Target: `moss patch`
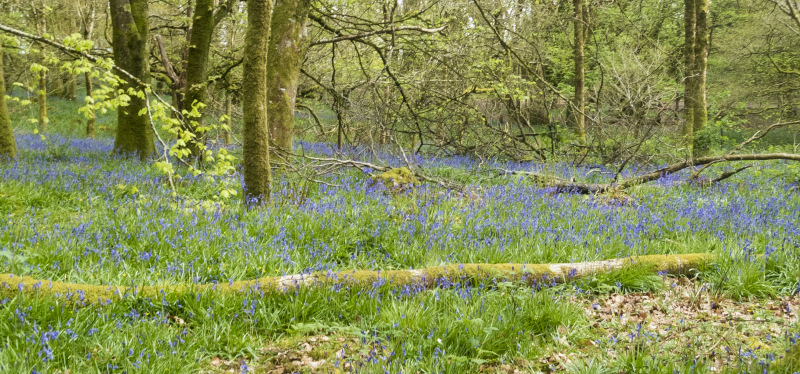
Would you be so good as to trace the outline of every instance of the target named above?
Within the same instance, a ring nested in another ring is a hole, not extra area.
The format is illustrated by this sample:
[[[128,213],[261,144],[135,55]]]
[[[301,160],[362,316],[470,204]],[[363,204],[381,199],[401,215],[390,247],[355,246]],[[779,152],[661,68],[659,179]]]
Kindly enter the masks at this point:
[[[395,190],[406,190],[418,187],[421,183],[411,170],[405,167],[401,167],[399,168],[394,168],[390,170],[373,176],[373,181],[382,184],[387,188]]]

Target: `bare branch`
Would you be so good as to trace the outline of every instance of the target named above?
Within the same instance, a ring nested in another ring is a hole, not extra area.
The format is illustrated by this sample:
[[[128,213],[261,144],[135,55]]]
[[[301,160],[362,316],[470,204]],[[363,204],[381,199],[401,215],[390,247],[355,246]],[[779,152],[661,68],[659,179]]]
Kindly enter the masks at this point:
[[[349,35],[341,35],[337,37],[329,39],[324,39],[310,43],[311,46],[333,43],[351,40],[362,39],[371,36],[382,34],[393,34],[399,31],[418,31],[422,33],[437,33],[443,31],[447,26],[431,29],[418,26],[400,26],[387,29],[378,30]]]

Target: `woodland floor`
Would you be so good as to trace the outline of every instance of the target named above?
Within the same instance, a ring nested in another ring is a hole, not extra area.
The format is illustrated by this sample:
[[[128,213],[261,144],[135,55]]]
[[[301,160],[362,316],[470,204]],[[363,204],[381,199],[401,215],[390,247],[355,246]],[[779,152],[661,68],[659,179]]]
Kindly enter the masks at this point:
[[[0,288],[0,372],[30,373],[345,372],[379,373],[552,372],[595,373],[794,373],[784,357],[795,350],[800,336],[800,196],[796,179],[786,178],[786,163],[764,163],[715,185],[686,184],[686,172],[631,189],[623,196],[592,196],[557,193],[522,177],[503,175],[496,168],[542,172],[592,182],[608,182],[613,169],[602,165],[545,164],[474,160],[467,157],[415,157],[414,162],[434,175],[468,185],[464,191],[450,191],[424,184],[416,189],[382,186],[355,169],[324,177],[325,185],[290,175],[276,175],[272,204],[259,210],[244,210],[240,195],[223,197],[220,188],[240,188],[239,175],[211,178],[182,175],[174,197],[163,174],[151,164],[111,156],[111,139],[89,140],[57,132],[71,122],[53,122],[53,133],[33,135],[30,128],[17,128],[20,159],[0,165],[0,212],[6,223],[0,229],[0,274],[24,275],[47,281],[107,286],[223,284],[262,277],[315,272],[346,273],[358,269],[382,271],[465,264],[542,263],[594,261],[640,255],[709,253],[715,260],[685,276],[662,275],[634,267],[536,287],[503,279],[441,283],[438,288],[396,287],[381,283],[358,287],[298,288],[290,292],[173,293],[78,305],[46,292],[19,292],[13,283]],[[372,162],[401,165],[400,158],[387,153],[372,155],[357,146],[340,151],[326,143],[299,142],[305,152],[330,157],[360,157]],[[653,165],[633,165],[626,175],[653,169]]]

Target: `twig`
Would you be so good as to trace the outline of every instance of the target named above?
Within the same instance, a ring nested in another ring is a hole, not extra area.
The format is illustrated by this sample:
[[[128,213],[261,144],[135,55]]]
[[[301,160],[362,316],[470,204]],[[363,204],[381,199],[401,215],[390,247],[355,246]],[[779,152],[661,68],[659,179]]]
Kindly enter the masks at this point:
[[[716,183],[726,179],[738,173],[751,167],[752,167],[752,165],[748,165],[743,167],[742,167],[732,171],[723,172],[721,175],[711,181],[711,183]]]
[[[155,136],[160,143],[162,147],[163,154],[162,156],[165,160],[165,161],[169,162],[168,151],[168,147],[161,137],[156,128],[154,122],[152,118],[152,114],[149,100],[149,96],[147,92],[145,92],[145,101],[147,110],[148,118]],[[173,179],[172,172],[168,172],[167,175],[169,184],[173,193],[173,195],[177,196],[177,192],[174,183]]]
[[[313,46],[338,42],[351,40],[362,39],[371,36],[382,34],[393,34],[397,31],[418,31],[424,33],[437,33],[442,31],[448,26],[444,26],[432,29],[418,26],[399,26],[386,29],[364,32],[359,34],[347,35],[342,35],[329,39],[323,39],[312,43],[309,45]]]

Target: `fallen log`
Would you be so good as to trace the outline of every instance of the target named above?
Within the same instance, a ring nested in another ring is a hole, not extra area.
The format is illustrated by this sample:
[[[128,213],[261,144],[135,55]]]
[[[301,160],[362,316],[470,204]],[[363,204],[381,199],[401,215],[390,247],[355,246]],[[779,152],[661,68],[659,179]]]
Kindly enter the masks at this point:
[[[369,270],[348,270],[336,272],[321,272],[269,277],[225,283],[158,285],[91,285],[36,279],[31,277],[11,274],[0,274],[0,299],[7,297],[44,295],[53,297],[74,306],[102,305],[132,297],[160,298],[165,294],[177,294],[275,292],[293,291],[303,287],[313,288],[334,287],[412,287],[427,289],[468,282],[481,283],[496,281],[506,281],[523,282],[529,285],[547,285],[631,266],[643,267],[655,272],[675,274],[686,274],[703,267],[712,260],[712,255],[703,253],[667,255],[647,255],[608,260],[576,263],[530,264],[511,263],[499,264],[451,264],[420,269],[375,271]]]
[[[519,171],[500,169],[503,173],[511,175],[523,175],[527,176],[544,187],[553,188],[560,192],[571,192],[583,194],[596,194],[608,192],[612,190],[624,190],[639,185],[658,180],[664,176],[676,173],[693,166],[738,161],[753,161],[776,160],[800,161],[800,154],[776,153],[766,153],[764,154],[730,154],[715,156],[700,157],[675,163],[649,173],[634,177],[615,183],[602,183],[596,184],[575,182],[556,177],[534,172]],[[721,180],[731,176],[730,175],[716,179]]]
[[[712,165],[720,163],[744,161],[786,160],[793,161],[800,161],[800,154],[776,153],[754,154],[739,154],[735,153],[742,149],[749,144],[762,138],[775,129],[800,124],[800,120],[774,123],[762,131],[758,131],[749,138],[724,155],[699,157],[677,162],[655,171],[618,182],[618,178],[627,161],[622,166],[615,177],[613,182],[596,184],[590,183],[582,183],[542,174],[522,171],[500,170],[506,174],[512,174],[527,175],[544,187],[555,188],[557,192],[567,192],[585,194],[599,194],[614,190],[618,191],[657,180],[667,175],[676,173],[691,167],[702,165],[690,178],[692,180],[696,179],[698,175]],[[724,180],[748,168],[750,166],[740,168],[732,172],[725,172],[710,181],[714,183]]]

